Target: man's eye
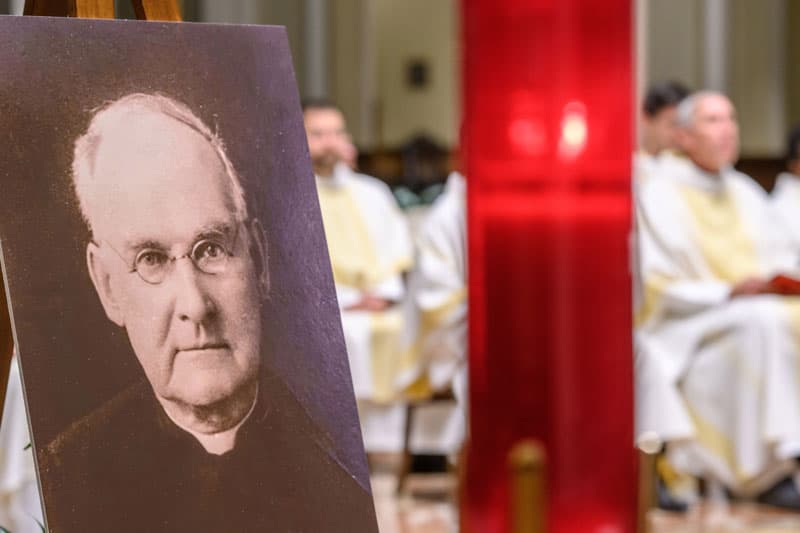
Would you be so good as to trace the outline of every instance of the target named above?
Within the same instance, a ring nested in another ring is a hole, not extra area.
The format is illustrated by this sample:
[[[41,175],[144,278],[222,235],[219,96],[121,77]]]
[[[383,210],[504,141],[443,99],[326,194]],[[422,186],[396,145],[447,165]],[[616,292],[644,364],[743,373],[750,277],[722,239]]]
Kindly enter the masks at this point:
[[[141,252],[137,257],[136,262],[137,268],[155,268],[164,265],[168,260],[167,256],[163,253],[157,251],[150,250]]]
[[[212,260],[219,259],[227,255],[225,247],[219,243],[212,241],[200,241],[195,248],[194,254],[195,260]]]

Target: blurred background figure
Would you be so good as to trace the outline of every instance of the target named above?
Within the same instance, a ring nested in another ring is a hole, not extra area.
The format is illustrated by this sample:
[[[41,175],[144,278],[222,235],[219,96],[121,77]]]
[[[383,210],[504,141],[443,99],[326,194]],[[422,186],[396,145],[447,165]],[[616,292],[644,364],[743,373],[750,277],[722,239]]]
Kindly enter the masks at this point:
[[[434,203],[417,231],[415,241],[417,253],[416,263],[412,279],[412,292],[414,303],[419,311],[419,331],[418,338],[422,358],[427,368],[427,380],[432,390],[437,391],[452,386],[455,396],[461,405],[465,405],[467,400],[466,365],[467,341],[467,273],[466,208],[466,182],[464,176],[454,171],[448,178],[444,191]]]
[[[634,175],[637,181],[643,181],[655,173],[660,162],[673,151],[677,149],[677,132],[676,109],[679,103],[689,94],[689,90],[681,83],[673,81],[668,81],[655,84],[648,89],[642,104],[639,134],[640,146],[634,157]]]
[[[407,339],[417,364],[415,371],[416,380],[405,390],[409,401],[406,450],[408,458],[418,458],[404,468],[448,470],[445,464],[435,462],[435,457],[449,456],[452,464],[457,461],[465,438],[468,395],[467,370],[467,252],[466,229],[466,184],[464,176],[454,171],[449,177],[444,190],[415,224],[414,241],[416,254],[414,267],[409,281],[410,300]],[[407,471],[401,471],[400,484],[404,482]],[[428,467],[424,466],[423,457],[429,458]]]
[[[677,109],[679,147],[686,156],[662,167],[639,189],[637,223],[644,301],[636,313],[637,440],[641,448],[654,450],[666,443],[666,453],[659,471],[668,493],[662,494],[663,507],[681,508],[675,500],[697,497],[678,483],[686,473],[703,478],[713,486],[721,486],[737,497],[755,499],[766,504],[800,511],[800,494],[794,481],[800,449],[800,351],[797,344],[800,331],[800,300],[774,281],[773,275],[795,273],[797,265],[790,241],[773,221],[765,193],[751,178],[731,168],[739,154],[739,133],[734,106],[724,94],[703,90],[686,98]]]
[[[786,150],[786,170],[777,176],[775,186],[771,193],[771,200],[778,218],[790,234],[797,247],[797,259],[800,266],[800,125],[796,125],[788,134]]]
[[[326,100],[305,101],[303,108],[304,121],[334,276],[356,398],[358,403],[365,448],[369,452],[396,452],[402,450],[405,407],[398,399],[400,391],[398,383],[407,363],[404,359],[402,340],[405,326],[401,303],[407,294],[403,275],[412,267],[413,251],[407,225],[388,187],[379,180],[353,171],[343,160],[350,147],[344,116],[338,107]]]

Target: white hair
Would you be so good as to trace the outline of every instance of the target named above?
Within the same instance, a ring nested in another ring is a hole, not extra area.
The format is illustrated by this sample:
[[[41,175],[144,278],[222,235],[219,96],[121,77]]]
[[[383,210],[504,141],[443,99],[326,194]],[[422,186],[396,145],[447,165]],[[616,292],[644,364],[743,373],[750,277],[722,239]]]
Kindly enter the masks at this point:
[[[724,96],[722,93],[710,90],[700,90],[689,95],[680,102],[676,108],[676,121],[678,126],[685,129],[691,128],[694,124],[695,114],[701,102],[706,99],[713,96]]]
[[[94,233],[91,200],[95,195],[90,191],[97,183],[98,177],[94,175],[96,155],[101,142],[109,127],[137,115],[157,114],[169,117],[187,126],[201,135],[215,151],[223,165],[227,176],[230,180],[235,213],[238,220],[246,220],[247,210],[241,179],[227,155],[223,141],[184,104],[161,94],[132,93],[102,106],[95,110],[86,132],[75,141],[72,168],[72,179],[74,190],[80,206],[81,213],[90,230]]]

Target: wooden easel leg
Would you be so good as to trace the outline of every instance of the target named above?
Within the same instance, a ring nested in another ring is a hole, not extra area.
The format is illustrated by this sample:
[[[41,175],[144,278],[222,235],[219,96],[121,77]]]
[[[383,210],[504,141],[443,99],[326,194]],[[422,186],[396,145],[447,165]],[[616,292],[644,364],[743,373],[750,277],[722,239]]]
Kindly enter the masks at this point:
[[[25,0],[24,15],[111,19],[115,18],[114,0]],[[181,15],[177,0],[131,0],[134,10],[138,19],[143,20],[182,21]]]
[[[111,19],[115,18],[115,9],[113,0],[72,0],[75,6],[72,16],[80,18],[105,19]]]
[[[70,16],[74,16],[75,8],[75,4],[74,0],[26,0],[24,7],[23,14],[30,16],[59,16],[63,17]]]
[[[71,17],[112,19],[115,18],[114,0],[26,0],[23,15]]]
[[[138,20],[178,21],[182,21],[180,10],[176,0],[131,0]]]

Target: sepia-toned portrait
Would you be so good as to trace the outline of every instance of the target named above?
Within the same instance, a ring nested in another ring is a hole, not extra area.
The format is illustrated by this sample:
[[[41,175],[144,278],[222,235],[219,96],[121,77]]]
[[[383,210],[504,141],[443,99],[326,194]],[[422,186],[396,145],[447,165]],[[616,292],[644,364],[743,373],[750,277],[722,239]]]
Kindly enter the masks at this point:
[[[127,531],[174,532],[205,531],[348,532],[377,531],[368,477],[315,188],[285,30],[268,27],[2,17],[0,21],[0,113],[4,146],[10,154],[0,169],[4,210],[0,216],[0,243],[48,529],[53,533]]]

